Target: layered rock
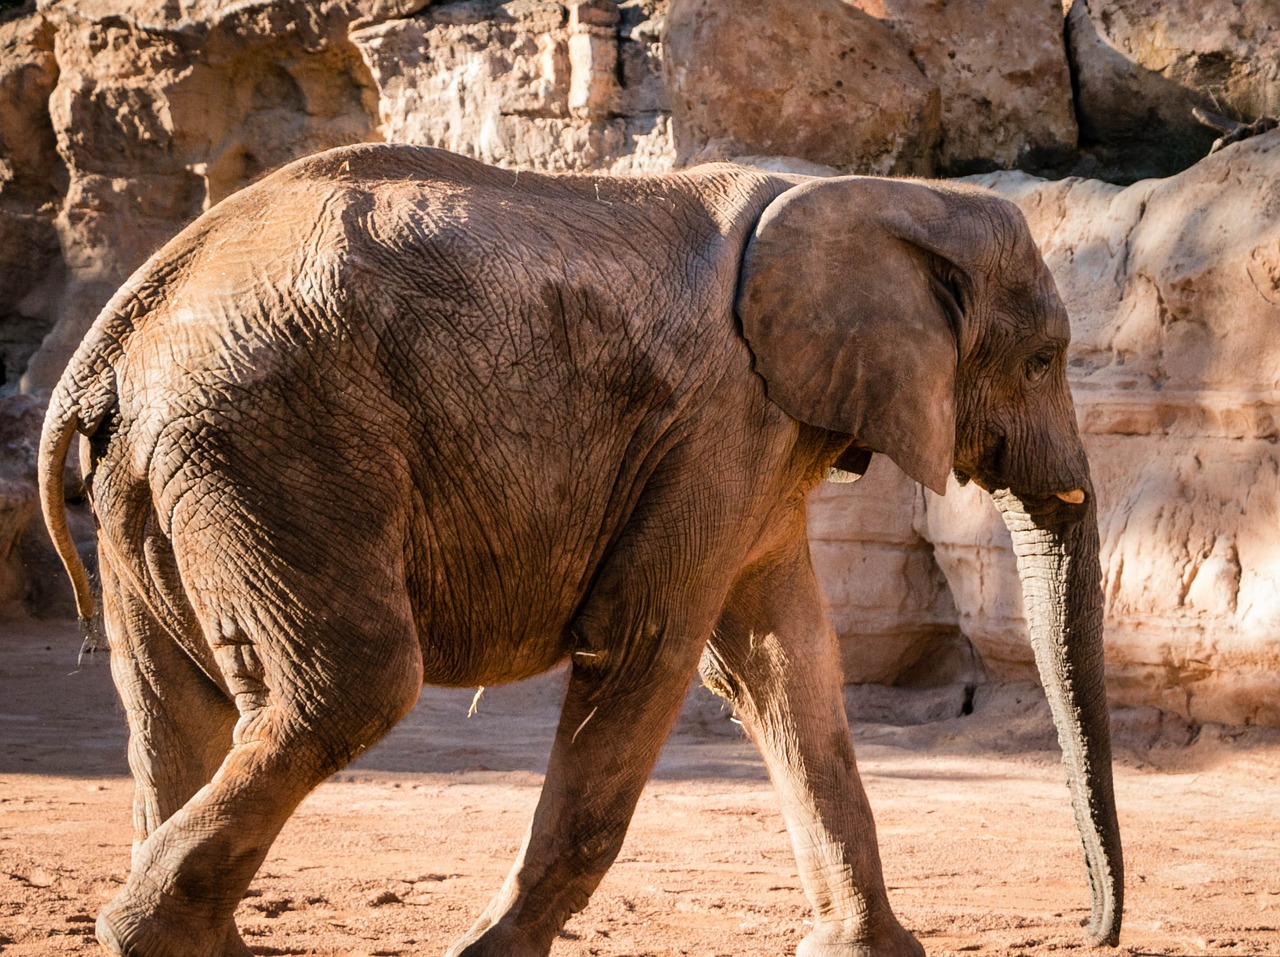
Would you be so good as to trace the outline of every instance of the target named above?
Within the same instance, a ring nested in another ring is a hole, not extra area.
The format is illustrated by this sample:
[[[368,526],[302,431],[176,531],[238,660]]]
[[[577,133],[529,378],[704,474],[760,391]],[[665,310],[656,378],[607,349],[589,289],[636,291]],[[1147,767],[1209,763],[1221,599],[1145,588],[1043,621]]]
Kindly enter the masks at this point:
[[[1194,105],[1249,122],[1265,115],[1280,115],[1280,17],[1272,0],[1238,0],[1234,2],[1194,0],[1073,0],[1068,15],[1068,39],[1077,82],[1079,119],[1084,146],[1099,153],[1104,163],[1130,179],[1171,174],[1205,156],[1216,134],[1198,125],[1190,112]]]
[[[478,2],[431,7],[416,17],[360,26],[350,34],[369,67],[378,95],[379,134],[387,140],[452,149],[498,165],[546,170],[652,170],[669,168],[673,160],[669,122],[662,87],[656,1],[639,0],[618,4],[605,0],[566,4],[540,0]]]

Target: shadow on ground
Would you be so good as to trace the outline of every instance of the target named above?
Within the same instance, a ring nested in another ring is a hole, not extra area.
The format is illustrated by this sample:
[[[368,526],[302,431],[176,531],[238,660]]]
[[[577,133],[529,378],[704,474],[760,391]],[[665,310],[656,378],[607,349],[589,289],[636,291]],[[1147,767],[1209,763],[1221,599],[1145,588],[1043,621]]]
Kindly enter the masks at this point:
[[[112,688],[108,656],[98,652],[77,665],[79,644],[72,621],[0,620],[3,649],[0,672],[0,773],[31,773],[88,778],[127,774],[125,716]],[[425,688],[416,709],[385,739],[342,773],[349,776],[368,772],[470,774],[522,772],[539,777],[546,768],[566,676],[560,670],[514,685],[476,689]],[[856,744],[867,754],[882,748],[922,752],[941,758],[995,753],[1040,763],[1058,761],[1056,737],[1043,695],[1034,684],[1019,683],[928,689],[895,689],[872,686],[850,687],[845,695]],[[1272,751],[1280,741],[1278,730],[1195,727],[1154,709],[1126,709],[1113,713],[1117,761],[1131,766],[1189,770],[1210,768],[1229,744],[1231,752]],[[764,769],[727,703],[695,686],[654,775],[657,780],[737,779],[766,781]],[[948,761],[944,767],[897,772],[927,778],[961,780],[969,776]]]

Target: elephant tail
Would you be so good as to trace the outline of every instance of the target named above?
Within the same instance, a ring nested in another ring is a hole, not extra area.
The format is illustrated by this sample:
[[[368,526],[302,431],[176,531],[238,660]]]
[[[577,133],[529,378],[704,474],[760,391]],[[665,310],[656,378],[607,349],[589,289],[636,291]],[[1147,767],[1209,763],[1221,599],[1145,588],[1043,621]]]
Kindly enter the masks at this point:
[[[65,505],[65,462],[73,439],[77,431],[91,434],[92,428],[87,428],[82,408],[70,395],[64,379],[54,391],[42,430],[38,460],[39,497],[44,520],[55,549],[71,580],[79,619],[86,638],[90,636],[96,605],[87,570],[76,548],[68,526]]]
[[[101,627],[93,585],[69,529],[65,504],[65,472],[67,456],[76,433],[92,437],[119,406],[114,362],[123,352],[123,341],[133,329],[133,317],[126,311],[111,308],[117,304],[114,299],[87,334],[52,392],[43,425],[38,455],[39,499],[44,520],[54,547],[69,576],[86,649],[100,646]]]

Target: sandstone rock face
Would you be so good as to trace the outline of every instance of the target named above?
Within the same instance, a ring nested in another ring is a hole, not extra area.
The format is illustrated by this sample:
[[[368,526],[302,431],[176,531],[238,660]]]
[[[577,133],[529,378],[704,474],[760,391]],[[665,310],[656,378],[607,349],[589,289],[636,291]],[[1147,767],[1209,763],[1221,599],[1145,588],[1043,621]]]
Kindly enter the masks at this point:
[[[1189,119],[1193,103],[1245,119],[1280,111],[1280,26],[1272,0],[1073,0],[1066,44],[1059,0],[803,0],[799,5],[741,0],[437,0],[42,0],[36,13],[0,18],[0,395],[49,388],[107,296],[146,256],[212,203],[291,158],[343,143],[383,139],[442,146],[501,165],[548,170],[654,171],[704,159],[740,157],[765,168],[817,175],[1053,166],[1076,138],[1067,65],[1075,75],[1080,132],[1109,174],[1123,181],[1183,169],[1204,155],[1214,135]],[[984,180],[1023,206],[1075,320],[1072,373],[1102,510],[1111,692],[1119,703],[1165,707],[1193,720],[1280,722],[1279,464],[1280,344],[1279,133],[1225,149],[1176,177],[1126,188],[1076,178],[1053,183],[1006,173]],[[814,560],[834,614],[850,679],[923,685],[1032,674],[1020,594],[1006,532],[985,495],[972,487],[932,496],[879,456],[862,482],[815,492],[811,518]],[[39,402],[21,395],[0,399],[0,601],[65,611],[67,591],[35,515],[33,459]],[[76,537],[87,546],[92,531],[79,514]]]
[[[1099,499],[1110,687],[1115,700],[1129,705],[1155,705],[1199,721],[1280,724],[1280,551],[1276,545],[1280,519],[1280,335],[1280,132],[1227,148],[1178,176],[1124,188],[1080,180],[1046,182],[1017,174],[995,174],[983,180],[1022,207],[1073,318],[1072,385]],[[959,609],[961,627],[995,675],[1011,677],[1030,672],[1030,653],[1015,638],[1017,579],[1001,520],[982,494],[954,488],[944,499],[928,496],[928,532]],[[984,582],[977,594],[963,583]]]
[[[862,480],[846,484],[824,483],[811,494],[809,517],[810,548],[814,566],[831,611],[833,624],[841,641],[846,681],[925,685],[979,679],[980,665],[962,636],[957,611],[946,582],[933,556],[933,549],[917,528],[924,516],[924,500],[919,487],[886,458],[878,455]]]
[[[58,75],[53,53],[54,31],[43,19],[24,17],[0,24],[0,392],[14,390],[38,343],[56,321],[63,277],[55,218],[63,172],[57,154],[47,104]]]
[[[926,77],[939,87],[941,100],[941,133],[937,165],[946,172],[974,171],[975,165],[986,169],[1056,165],[1075,150],[1077,135],[1070,75],[1063,39],[1063,18],[1061,0],[848,0],[854,6],[881,20],[897,36]]]
[[[508,3],[478,2],[431,7],[413,19],[392,20],[354,29],[350,36],[364,58],[378,93],[379,135],[387,140],[452,149],[498,165],[549,170],[652,170],[669,168],[673,159],[670,130],[661,82],[656,2],[635,0],[620,5],[604,0],[566,4],[538,0],[517,0]]]
[[[202,210],[281,163],[326,147],[373,138],[371,81],[358,54],[345,35],[351,11],[342,5],[293,2],[238,4],[115,3],[104,0],[71,0],[44,7],[43,17],[53,31],[58,76],[49,99],[49,115],[69,184],[55,226],[69,275],[59,324],[27,369],[27,389],[49,389],[82,335],[112,291],[151,253]]]
[[[1206,153],[1216,134],[1198,125],[1190,111],[1196,105],[1249,122],[1263,115],[1280,115],[1280,12],[1271,0],[1073,0],[1068,15],[1068,39],[1077,78],[1079,119],[1084,144],[1100,152],[1105,162],[1130,167],[1130,177],[1166,175],[1185,168]]]
[[[936,83],[926,78],[888,26],[841,0],[801,0],[789,4],[751,0],[672,0],[666,21],[665,54],[676,143],[680,162],[689,163],[746,154],[791,156],[851,171],[882,174],[930,172],[940,131],[940,97]]]

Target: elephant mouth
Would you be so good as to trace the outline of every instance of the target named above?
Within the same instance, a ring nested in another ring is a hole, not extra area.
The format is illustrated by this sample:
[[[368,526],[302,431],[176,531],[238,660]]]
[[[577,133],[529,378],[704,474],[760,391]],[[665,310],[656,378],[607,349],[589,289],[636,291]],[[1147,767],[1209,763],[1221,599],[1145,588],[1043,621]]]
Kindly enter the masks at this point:
[[[1091,492],[1079,487],[1048,492],[1040,490],[1030,491],[1011,488],[1009,482],[982,471],[971,472],[956,467],[952,473],[962,487],[971,481],[992,496],[997,503],[1005,502],[1043,526],[1071,525],[1080,521],[1086,515]]]
[[[982,453],[967,461],[963,460],[954,463],[953,474],[961,487],[971,481],[999,501],[1004,501],[1043,526],[1075,524],[1087,513],[1092,493],[1086,479],[1082,482],[1074,474],[1077,470],[1070,467],[1051,468],[1045,463],[1047,472],[1043,480],[1038,481],[1027,473],[1027,467],[1018,468],[1005,435],[998,433],[990,436]]]
[[[1013,484],[1009,477],[1011,473],[1008,460],[1008,443],[1003,433],[996,433],[987,437],[981,452],[976,455],[970,455],[954,464],[953,475],[962,487],[971,482],[990,494],[994,494],[1001,489],[1010,489]]]
[[[1087,515],[1090,495],[1083,489],[1074,489],[1049,493],[1025,493],[1005,487],[992,489],[975,479],[975,483],[989,492],[996,503],[1003,509],[1007,506],[1015,509],[1030,518],[1037,525],[1042,527],[1069,526],[1079,522]]]

